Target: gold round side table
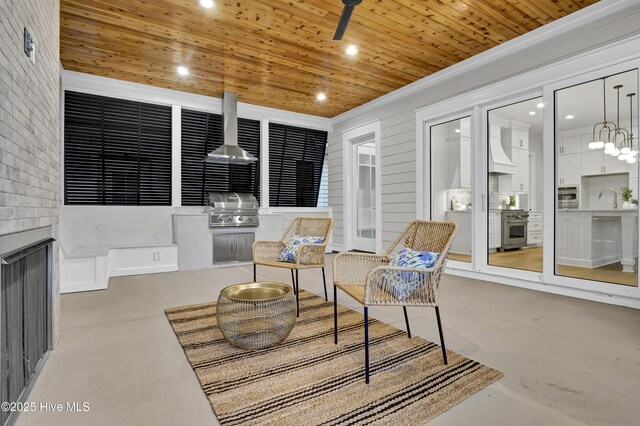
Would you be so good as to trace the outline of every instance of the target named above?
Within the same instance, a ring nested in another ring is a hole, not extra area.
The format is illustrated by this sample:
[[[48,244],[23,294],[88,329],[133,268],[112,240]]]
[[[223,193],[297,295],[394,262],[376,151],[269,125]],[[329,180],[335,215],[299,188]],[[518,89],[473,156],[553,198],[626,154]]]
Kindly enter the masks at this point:
[[[295,324],[296,316],[296,305],[294,293],[288,285],[275,282],[251,282],[228,286],[221,291],[218,300],[216,313],[218,326],[227,340],[234,345],[245,350],[257,350],[273,346],[283,341],[289,334]]]

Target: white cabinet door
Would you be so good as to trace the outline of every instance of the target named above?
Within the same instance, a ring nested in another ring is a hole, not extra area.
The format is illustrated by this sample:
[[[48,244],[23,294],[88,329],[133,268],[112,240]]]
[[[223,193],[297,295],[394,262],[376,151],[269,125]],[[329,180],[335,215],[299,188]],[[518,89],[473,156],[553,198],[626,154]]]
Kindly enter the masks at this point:
[[[516,167],[516,172],[512,178],[512,191],[517,192],[527,192],[529,189],[529,155],[528,150],[513,148],[512,151],[512,161]]]
[[[581,136],[573,136],[571,137],[566,137],[559,140],[559,154],[563,154],[578,153],[581,151]]]
[[[563,155],[558,157],[558,184],[563,186],[570,185],[579,185],[581,173],[580,166],[580,154],[576,153]]]
[[[528,131],[512,128],[511,131],[511,145],[516,148],[527,150],[529,149],[529,136]]]
[[[604,162],[603,156],[604,154],[602,150],[593,150],[595,151],[583,152],[581,155],[581,176],[599,175],[603,173],[604,167],[603,160]]]
[[[625,161],[622,161],[617,158],[607,154],[604,154],[604,168],[603,170],[605,174],[623,173],[627,173],[629,171],[627,166],[630,164]]]
[[[488,239],[489,249],[493,249],[497,248],[501,246],[501,214],[499,213],[490,212],[489,215],[488,225],[489,227]]]

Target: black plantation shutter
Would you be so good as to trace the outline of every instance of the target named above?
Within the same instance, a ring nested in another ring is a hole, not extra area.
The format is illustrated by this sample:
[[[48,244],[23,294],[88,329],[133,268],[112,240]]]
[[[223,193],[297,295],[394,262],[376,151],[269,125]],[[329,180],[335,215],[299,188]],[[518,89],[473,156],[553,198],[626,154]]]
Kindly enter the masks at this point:
[[[182,206],[203,206],[206,201],[205,191],[221,191],[244,192],[252,193],[259,200],[259,162],[248,165],[238,165],[210,164],[203,161],[207,153],[221,146],[223,142],[222,115],[212,114],[182,109]],[[238,145],[259,159],[260,143],[260,121],[238,118]]]
[[[327,140],[327,132],[278,124],[270,123],[269,128],[269,168],[270,206],[277,207],[316,207],[317,203]]]
[[[162,106],[67,91],[65,95],[65,125],[64,158],[65,204],[72,205],[171,205],[171,107]]]

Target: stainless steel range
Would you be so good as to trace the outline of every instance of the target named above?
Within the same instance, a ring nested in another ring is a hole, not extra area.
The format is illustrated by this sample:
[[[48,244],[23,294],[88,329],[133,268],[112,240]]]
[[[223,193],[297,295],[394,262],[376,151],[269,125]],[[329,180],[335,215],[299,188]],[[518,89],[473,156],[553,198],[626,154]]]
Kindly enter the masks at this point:
[[[503,210],[501,214],[502,224],[502,242],[501,247],[497,250],[502,251],[510,249],[518,249],[527,245],[527,240],[528,220],[529,212],[522,210]]]
[[[222,192],[208,192],[209,228],[237,227],[258,227],[259,223],[258,211],[259,207],[257,200],[252,194],[246,193]]]

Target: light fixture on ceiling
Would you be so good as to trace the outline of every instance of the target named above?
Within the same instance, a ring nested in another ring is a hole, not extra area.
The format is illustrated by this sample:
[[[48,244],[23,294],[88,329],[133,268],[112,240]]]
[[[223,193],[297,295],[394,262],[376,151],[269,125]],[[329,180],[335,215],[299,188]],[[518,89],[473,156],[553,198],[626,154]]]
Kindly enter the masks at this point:
[[[532,116],[536,115],[536,111],[531,111],[530,110],[529,115]]]
[[[620,90],[624,85],[617,85],[613,87],[617,93],[617,120],[610,132],[609,139],[612,132],[613,134],[613,148],[609,150],[609,154],[615,157],[619,156],[621,152],[620,147],[626,146],[628,143],[629,132],[625,129],[620,127]]]
[[[457,129],[454,129],[455,133],[460,133],[460,129],[459,128],[455,128]]]
[[[629,99],[630,105],[630,118],[629,129],[627,139],[623,144],[620,149],[621,155],[617,158],[623,161],[626,161],[631,164],[635,163],[636,159],[637,151],[633,149],[633,141],[634,137],[633,132],[633,97],[637,94],[633,93],[630,93],[626,95]]]
[[[203,7],[209,9],[214,8],[216,4],[215,4],[214,0],[199,0],[199,4]]]
[[[186,67],[182,66],[178,66],[177,69],[177,73],[182,76],[186,76],[189,75],[189,71]]]
[[[569,120],[574,119],[574,116],[571,114],[568,115],[567,116],[566,114],[565,119]]]
[[[539,102],[536,106],[538,109],[542,109],[544,107],[544,103],[543,102]]]
[[[354,56],[358,53],[358,49],[354,44],[350,45],[346,48],[345,53],[350,56]]]
[[[323,101],[327,98],[325,93],[321,92],[319,93],[318,93],[316,97],[318,101]]]
[[[598,149],[605,148],[605,153],[610,154],[614,152],[615,145],[611,139],[611,132],[617,130],[616,124],[607,120],[606,97],[606,77],[602,78],[603,96],[603,121],[596,123],[593,128],[592,137],[592,141],[587,145],[591,149]]]

